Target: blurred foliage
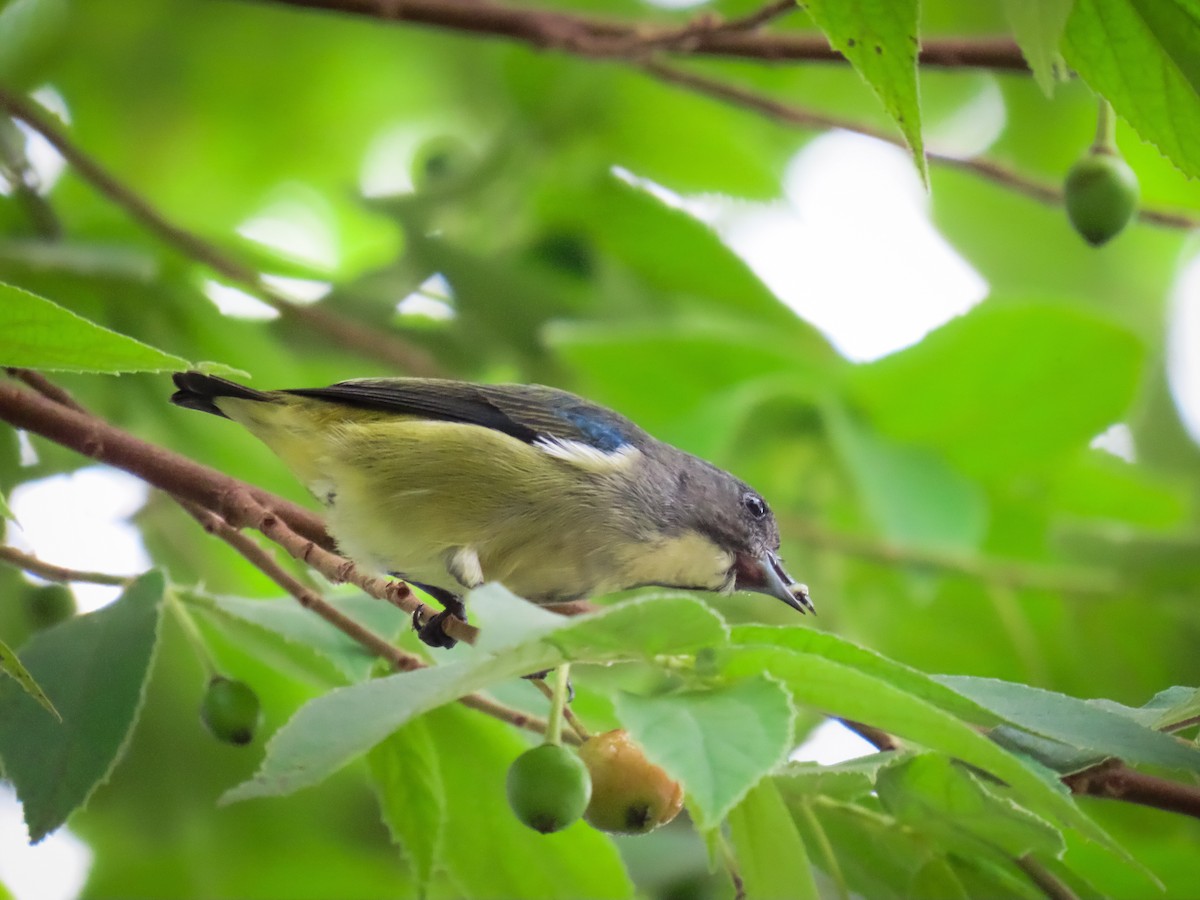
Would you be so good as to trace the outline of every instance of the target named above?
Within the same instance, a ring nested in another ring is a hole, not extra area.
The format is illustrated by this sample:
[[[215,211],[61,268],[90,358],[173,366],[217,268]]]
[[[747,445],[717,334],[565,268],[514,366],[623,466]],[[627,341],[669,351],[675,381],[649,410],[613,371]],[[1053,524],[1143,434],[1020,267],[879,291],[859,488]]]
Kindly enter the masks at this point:
[[[737,209],[782,198],[789,164],[817,134],[650,79],[630,65],[535,51],[517,43],[260,3],[193,4],[175,0],[9,0],[0,9],[0,84],[60,111],[69,140],[157,211],[265,274],[317,285],[317,309],[423,348],[451,377],[549,382],[587,395],[756,484],[779,514],[788,566],[809,584],[821,616],[812,623],[761,597],[648,597],[576,626],[479,597],[478,621],[505,631],[509,649],[452,652],[431,669],[381,680],[360,648],[303,611],[174,506],[154,496],[135,519],[171,590],[147,576],[110,611],[71,619],[31,638],[21,574],[0,565],[0,634],[63,713],[83,714],[64,738],[91,747],[55,795],[27,741],[58,726],[0,672],[0,748],[8,780],[33,788],[34,836],[68,820],[96,854],[84,896],[213,898],[733,896],[721,860],[736,855],[752,895],[981,896],[1041,896],[1018,859],[1028,854],[1078,896],[1195,896],[1196,819],[1107,800],[1066,800],[1052,776],[1112,754],[1195,784],[1197,750],[1152,730],[1194,718],[1200,671],[1200,453],[1168,389],[1168,315],[1197,246],[1186,230],[1135,223],[1099,250],[1074,234],[1062,209],[966,169],[929,162],[929,218],[989,287],[986,301],[907,349],[856,364],[781,301],[693,210],[718,197]],[[90,410],[137,435],[303,503],[304,492],[268,452],[242,431],[168,405],[163,365],[210,360],[278,388],[398,372],[297,317],[219,308],[233,284],[99,194],[76,169],[47,167],[44,144],[4,122],[0,140],[0,363],[45,367]],[[913,147],[953,132],[982,91],[999,96],[1005,120],[985,156],[1040,184],[1058,184],[1092,141],[1099,90],[1122,117],[1116,137],[1150,207],[1200,216],[1198,164],[1200,13],[1184,0],[1094,0],[966,4],[928,0],[919,11],[924,41],[1001,32],[1012,24],[1039,76],[951,69],[920,73],[920,101],[905,58],[917,5],[828,0],[770,24],[781,33],[824,27],[854,65],[706,60],[704,72],[873,130],[901,127]],[[574,656],[577,712],[593,732],[622,725],[687,789],[692,820],[617,842],[581,823],[546,838],[521,829],[504,804],[503,772],[533,737],[445,700],[474,689],[540,716],[545,702],[518,674]],[[211,740],[197,715],[209,674],[188,647],[198,633],[222,672],[252,685],[264,708],[263,734],[281,734],[262,769],[262,741],[241,750]],[[846,715],[902,734],[905,749],[831,767],[780,762],[820,719],[818,712]],[[311,751],[313,710],[343,715],[345,752],[302,793],[264,782],[280,750]],[[37,437],[25,463],[8,426],[0,427],[0,515],[16,485],[83,466],[82,458]],[[373,600],[336,591],[339,607],[417,652],[403,617]],[[572,11],[680,24],[696,14],[580,0]],[[901,10],[871,32],[902,57],[877,66],[857,31],[878,6]],[[1091,445],[1114,424],[1128,427],[1134,462]],[[79,652],[123,645],[119,678]],[[722,0],[696,8],[733,18],[757,8],[748,0]],[[97,688],[91,703],[71,702],[71,679]],[[1081,78],[1055,83],[1060,49]],[[239,781],[246,803],[217,803]]]

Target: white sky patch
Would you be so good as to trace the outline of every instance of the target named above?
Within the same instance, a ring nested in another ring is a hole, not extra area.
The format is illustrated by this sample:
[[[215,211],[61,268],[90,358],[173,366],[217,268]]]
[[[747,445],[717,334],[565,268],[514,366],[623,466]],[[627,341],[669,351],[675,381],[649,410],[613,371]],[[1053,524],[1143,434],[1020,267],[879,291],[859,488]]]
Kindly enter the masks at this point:
[[[206,297],[211,300],[222,314],[235,318],[255,320],[271,320],[279,317],[279,312],[256,297],[238,288],[207,278],[203,283],[202,290]]]
[[[21,807],[13,790],[6,784],[0,783],[0,881],[13,895],[16,900],[69,900],[78,896],[84,885],[93,857],[90,848],[64,827],[51,834],[34,847],[29,845]]]
[[[1134,463],[1136,459],[1136,451],[1133,433],[1127,424],[1121,423],[1116,423],[1097,436],[1090,442],[1089,446],[1109,453],[1129,463]]]
[[[263,275],[262,280],[265,284],[282,294],[295,303],[302,305],[311,304],[325,297],[332,290],[332,284],[326,281],[298,278],[276,275]]]
[[[1168,379],[1171,392],[1185,426],[1193,440],[1200,444],[1200,253],[1184,265],[1174,287],[1168,319],[1167,351],[1168,361]]]
[[[332,210],[318,192],[302,184],[288,183],[275,188],[262,209],[237,228],[240,235],[274,250],[283,256],[329,271],[336,270],[340,257]]]
[[[727,204],[715,224],[727,242],[783,301],[824,332],[843,354],[856,362],[875,359],[919,341],[925,334],[982,301],[989,285],[948,243],[929,221],[927,196],[907,152],[886,143],[844,132],[833,132],[815,139],[792,161],[785,179],[785,200],[752,206]]]
[[[420,316],[439,321],[452,320],[457,314],[453,304],[453,288],[440,273],[431,276],[423,282],[418,289],[397,304],[396,310],[400,315]]]
[[[873,754],[878,751],[875,747],[837,721],[827,720],[817,727],[808,737],[789,757],[790,761],[805,762],[816,762],[826,766]]]
[[[23,136],[25,142],[24,151],[27,162],[34,175],[40,193],[45,194],[50,191],[65,169],[65,162],[56,149],[41,135],[23,122],[14,120],[16,126]],[[69,126],[71,121],[69,110],[62,95],[53,86],[45,85],[32,92],[32,99],[47,110],[65,126]],[[11,188],[6,179],[0,177],[0,195],[11,195]]]
[[[120,575],[138,575],[152,566],[138,531],[128,520],[145,502],[148,492],[146,484],[133,476],[104,467],[88,467],[75,472],[20,484],[11,494],[10,503],[17,524],[9,527],[7,537],[11,543],[45,561],[70,568]],[[119,587],[79,583],[71,586],[82,613],[91,611],[113,602],[122,591]]]
[[[978,81],[978,91],[970,100],[956,108],[953,113],[927,125],[924,132],[926,145],[941,152],[965,158],[978,156],[988,149],[1002,134],[1007,124],[1007,116],[1003,95],[998,85],[996,77],[990,73],[981,73],[974,76]]]

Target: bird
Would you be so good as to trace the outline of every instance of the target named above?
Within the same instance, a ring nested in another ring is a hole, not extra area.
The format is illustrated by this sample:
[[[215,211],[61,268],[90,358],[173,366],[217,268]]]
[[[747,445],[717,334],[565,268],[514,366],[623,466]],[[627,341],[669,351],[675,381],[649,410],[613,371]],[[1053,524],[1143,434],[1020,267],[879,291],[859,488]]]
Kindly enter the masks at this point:
[[[774,597],[801,613],[815,612],[807,587],[790,578],[779,555],[780,535],[775,516],[761,495],[729,472],[655,438],[619,413],[558,388],[523,384],[485,384],[434,378],[360,378],[318,388],[263,391],[199,371],[175,372],[173,404],[234,420],[267,445],[326,508],[327,527],[342,553],[359,565],[398,577],[437,600],[444,609],[424,622],[413,616],[422,641],[435,648],[455,645],[443,627],[448,615],[467,620],[463,594],[487,582],[497,582],[534,604],[557,604],[647,585],[721,593],[750,590]]]

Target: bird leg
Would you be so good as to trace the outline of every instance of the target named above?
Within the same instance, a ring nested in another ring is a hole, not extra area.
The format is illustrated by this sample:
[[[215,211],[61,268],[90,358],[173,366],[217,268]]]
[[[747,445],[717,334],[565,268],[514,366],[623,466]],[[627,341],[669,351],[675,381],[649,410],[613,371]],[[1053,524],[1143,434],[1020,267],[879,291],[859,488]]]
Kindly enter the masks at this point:
[[[465,622],[467,618],[464,604],[459,596],[447,590],[414,582],[409,583],[419,588],[439,602],[443,607],[442,611],[422,623],[419,609],[413,613],[413,626],[422,642],[431,647],[449,649],[457,644],[457,640],[451,637],[445,632],[444,623],[448,617],[453,616]]]

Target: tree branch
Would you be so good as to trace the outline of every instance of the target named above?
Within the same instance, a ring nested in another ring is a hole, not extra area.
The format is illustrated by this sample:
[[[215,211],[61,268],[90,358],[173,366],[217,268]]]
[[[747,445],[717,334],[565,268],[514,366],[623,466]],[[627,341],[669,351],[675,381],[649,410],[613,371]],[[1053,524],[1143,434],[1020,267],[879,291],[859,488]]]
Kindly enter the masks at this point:
[[[650,59],[637,63],[643,71],[660,81],[681,87],[733,106],[751,111],[788,125],[813,130],[839,129],[861,134],[902,147],[906,146],[901,137],[886,131],[782,102],[751,90]],[[1063,204],[1063,189],[1059,186],[1053,186],[1027,177],[995,161],[975,158],[962,158],[933,150],[926,150],[926,157],[932,163],[969,172],[999,184],[1044,204],[1057,206]],[[1138,219],[1145,223],[1163,227],[1189,230],[1200,226],[1200,218],[1176,212],[1142,207],[1137,212]]]
[[[255,270],[235,259],[197,234],[169,220],[146,200],[118,180],[68,138],[50,116],[33,103],[0,85],[0,108],[44,137],[72,167],[77,174],[154,235],[180,252],[249,291],[280,313],[281,318],[297,322],[344,347],[415,375],[432,376],[443,374],[435,360],[423,349],[407,342],[397,336],[337,315],[319,306],[299,306],[263,281]]]
[[[0,561],[49,581],[64,583],[69,582],[86,582],[114,586],[126,586],[131,581],[131,577],[98,572],[75,570],[50,563],[10,546],[0,546]]]
[[[801,61],[846,62],[842,55],[830,47],[823,35],[811,33],[762,33],[756,27],[786,11],[773,3],[746,18],[727,23],[712,15],[703,15],[681,26],[659,25],[594,18],[555,10],[521,8],[464,0],[270,0],[277,4],[394,22],[415,24],[457,32],[511,40],[542,50],[559,51],[596,58],[632,59],[658,49],[680,54],[780,63]],[[1028,67],[1016,44],[1006,37],[925,40],[919,56],[922,65],[934,67],[981,68],[1027,73]]]
[[[1131,769],[1119,760],[1108,760],[1084,771],[1064,777],[1063,782],[1075,793],[1119,800],[1200,818],[1200,787],[1173,781]]]

